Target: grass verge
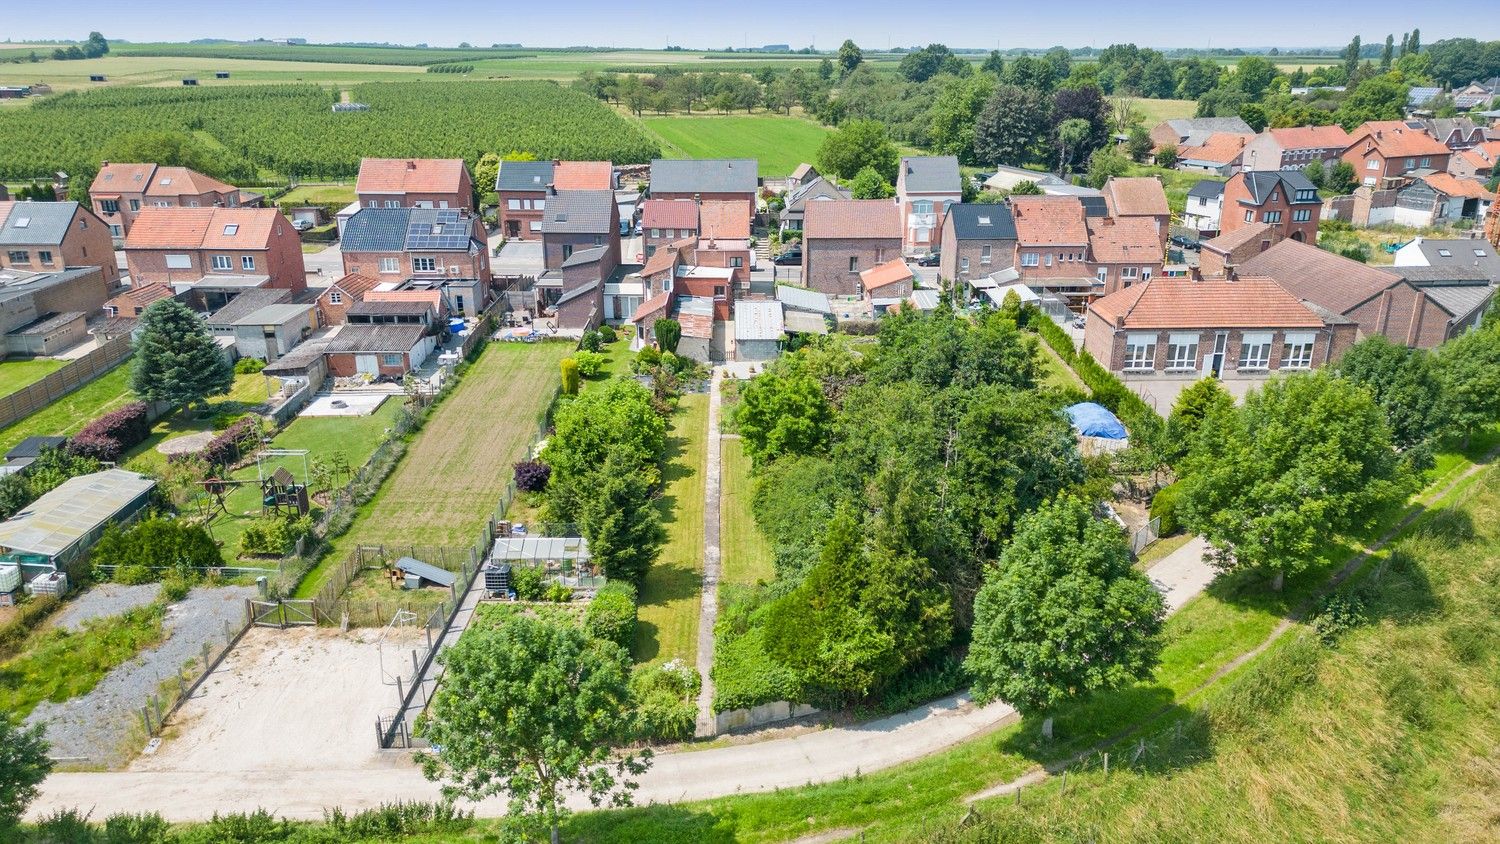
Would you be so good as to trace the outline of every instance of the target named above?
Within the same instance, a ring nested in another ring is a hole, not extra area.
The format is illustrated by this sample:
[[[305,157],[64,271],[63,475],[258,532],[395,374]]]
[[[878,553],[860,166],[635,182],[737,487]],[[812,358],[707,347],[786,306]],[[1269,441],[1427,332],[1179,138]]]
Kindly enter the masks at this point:
[[[163,618],[165,610],[161,604],[152,604],[119,615],[88,621],[77,631],[55,628],[39,630],[31,635],[16,657],[0,664],[0,710],[15,719],[22,719],[44,700],[59,703],[89,692],[108,672],[164,638]]]
[[[754,519],[752,511],[753,481],[751,474],[752,461],[744,451],[742,441],[736,438],[721,439],[721,498],[720,511],[722,560],[721,583],[753,585],[762,581],[768,582],[775,577],[773,550]]]

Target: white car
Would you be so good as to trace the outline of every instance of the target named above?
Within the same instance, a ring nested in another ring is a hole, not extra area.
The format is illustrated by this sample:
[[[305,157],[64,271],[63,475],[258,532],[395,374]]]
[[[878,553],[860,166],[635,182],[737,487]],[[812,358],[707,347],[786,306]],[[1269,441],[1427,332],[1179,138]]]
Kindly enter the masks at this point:
[[[300,232],[310,230],[315,227],[313,221],[305,219],[299,219],[292,222],[294,229]]]

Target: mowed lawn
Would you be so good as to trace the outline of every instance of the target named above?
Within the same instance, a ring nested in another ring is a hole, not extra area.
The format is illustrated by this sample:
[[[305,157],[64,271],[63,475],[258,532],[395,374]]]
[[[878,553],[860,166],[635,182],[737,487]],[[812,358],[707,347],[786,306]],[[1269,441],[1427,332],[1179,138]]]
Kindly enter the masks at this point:
[[[131,363],[127,360],[84,386],[0,431],[0,452],[8,450],[30,435],[67,436],[76,432],[99,415],[133,401],[129,386]]]
[[[533,344],[491,343],[452,394],[437,407],[422,430],[415,435],[404,458],[348,532],[334,547],[334,559],[340,559],[355,543],[376,544],[471,545],[511,479],[514,463],[523,459],[537,432],[537,420],[551,401],[560,379],[559,361],[574,350],[569,342]]]
[[[35,359],[7,361],[0,362],[0,396],[7,396],[40,380],[47,375],[65,365],[65,361],[46,358],[33,358]]]
[[[1147,130],[1166,120],[1194,117],[1198,103],[1194,100],[1134,98],[1129,101],[1130,108],[1140,114]]]
[[[754,158],[759,160],[759,175],[763,177],[783,177],[789,175],[801,162],[812,162],[828,130],[814,122],[797,117],[770,114],[732,115],[686,115],[642,118],[643,124],[662,141],[664,157],[672,158]]]
[[[756,523],[752,514],[753,482],[751,475],[752,461],[744,451],[742,441],[734,437],[721,439],[720,546],[722,550],[721,583],[750,584],[774,579],[774,556],[771,546]]]
[[[704,541],[704,500],[708,397],[701,394],[685,395],[671,422],[667,445],[668,462],[662,475],[665,486],[658,505],[668,538],[658,558],[645,575],[639,591],[638,623],[631,656],[639,663],[660,662],[678,658],[692,666],[696,658]]]
[[[334,204],[347,205],[355,200],[355,187],[352,182],[347,184],[301,184],[276,200],[278,205],[315,205]],[[316,244],[320,249],[327,244]]]

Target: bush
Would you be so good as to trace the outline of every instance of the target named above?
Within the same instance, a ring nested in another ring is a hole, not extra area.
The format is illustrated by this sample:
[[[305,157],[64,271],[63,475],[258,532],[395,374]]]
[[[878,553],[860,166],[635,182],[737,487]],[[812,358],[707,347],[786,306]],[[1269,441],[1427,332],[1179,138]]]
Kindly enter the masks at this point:
[[[223,565],[222,552],[203,527],[177,519],[148,518],[125,530],[110,524],[92,550],[90,559],[96,565],[117,566],[115,580],[122,582],[149,582],[162,576],[161,570],[173,570],[185,576],[209,567]],[[145,569],[144,580],[138,569]]]
[[[734,624],[722,622],[716,633],[715,658],[712,673],[714,684],[713,709],[716,713],[751,707],[782,700],[798,702],[803,693],[795,672],[774,660],[768,653],[765,642],[765,627],[758,624],[738,634],[730,629]]]
[[[56,596],[48,595],[40,595],[21,602],[8,622],[0,626],[0,661],[4,660],[15,650],[31,631],[45,620],[60,603]]]
[[[619,339],[619,335],[614,327],[607,325],[602,325],[598,330],[601,340],[605,343],[614,343]]]
[[[578,363],[574,358],[570,357],[560,360],[561,390],[564,395],[573,396],[577,395],[579,391],[580,368]]]
[[[519,600],[530,601],[540,601],[545,597],[546,591],[543,583],[544,571],[539,567],[523,567],[512,567],[512,587],[516,593]]]
[[[224,430],[195,455],[213,468],[223,468],[231,465],[238,460],[242,453],[242,444],[248,441],[254,433],[259,431],[259,422],[257,418],[246,416]],[[174,454],[169,459],[186,459],[186,455]]]
[[[157,574],[150,568],[144,565],[136,564],[118,566],[114,571],[113,581],[127,585],[139,585],[154,582]]]
[[[875,320],[851,319],[839,321],[837,327],[839,333],[855,336],[876,336],[879,331],[879,322]]]
[[[1027,327],[1033,330],[1066,362],[1072,364],[1078,352],[1070,336],[1054,321],[1032,306],[1027,306],[1028,315],[1026,321]]]
[[[578,373],[584,377],[594,377],[602,371],[606,358],[603,353],[588,351],[578,351],[571,356],[577,365]]]
[[[346,815],[337,807],[325,811],[324,823],[327,830],[337,835],[337,841],[388,840],[400,837],[427,834],[451,834],[465,832],[473,826],[473,814],[456,809],[452,803],[398,802],[393,804],[383,804],[377,808]]]
[[[539,492],[545,490],[551,474],[551,467],[539,460],[527,460],[514,464],[514,477],[517,490],[521,492]]]
[[[93,459],[102,462],[118,462],[123,452],[123,448],[120,442],[112,438],[94,433],[80,432],[68,440],[65,446],[68,453],[75,456]]]
[[[637,732],[642,738],[670,741],[689,740],[695,732],[697,712],[695,701],[701,689],[701,678],[696,670],[676,660],[655,666],[642,666],[633,673],[630,682],[631,695],[636,704]]]
[[[253,557],[280,557],[291,553],[297,540],[312,532],[312,519],[307,516],[294,519],[275,516],[270,516],[259,519],[247,526],[241,538],[240,556]]]
[[[105,820],[102,829],[102,840],[108,844],[164,844],[175,840],[171,833],[171,825],[157,812],[139,814],[129,813],[119,813],[108,816]]]
[[[586,609],[583,621],[584,630],[591,636],[617,643],[628,648],[633,638],[637,621],[636,590],[632,585],[621,581],[610,581],[598,591]]]
[[[103,461],[116,462],[124,452],[146,439],[150,433],[147,404],[140,402],[133,402],[123,407],[101,416],[86,425],[68,441],[65,447],[69,453],[79,456],[91,457]]]
[[[267,365],[265,361],[257,358],[249,357],[245,357],[236,361],[234,368],[235,374],[255,374],[261,372]]]
[[[1366,604],[1359,595],[1347,593],[1335,593],[1324,598],[1320,603],[1313,620],[1313,625],[1323,643],[1330,646],[1336,643],[1343,634],[1363,624],[1365,620]]]
[[[544,596],[546,601],[554,603],[567,603],[572,601],[573,595],[573,590],[564,584],[555,582],[545,587]]]
[[[637,373],[643,373],[660,365],[662,358],[660,350],[653,346],[643,346],[636,354],[632,368]]]
[[[1166,536],[1177,532],[1179,526],[1177,520],[1176,511],[1180,489],[1179,484],[1171,484],[1157,491],[1152,499],[1150,507],[1150,516],[1154,519],[1161,519],[1158,531],[1159,536]]]
[[[588,352],[597,353],[602,343],[602,336],[600,332],[596,330],[589,330],[583,334],[580,344],[581,349]]]

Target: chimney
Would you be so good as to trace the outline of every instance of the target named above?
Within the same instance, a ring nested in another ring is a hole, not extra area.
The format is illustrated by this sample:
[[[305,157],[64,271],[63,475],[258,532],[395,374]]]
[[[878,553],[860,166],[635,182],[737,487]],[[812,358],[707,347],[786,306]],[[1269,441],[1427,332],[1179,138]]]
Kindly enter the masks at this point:
[[[406,169],[409,171],[414,171],[416,168],[416,164],[414,160],[408,160],[406,163]]]
[[[548,196],[556,196],[557,192],[555,187],[555,183],[549,182],[546,187],[546,191]]]

